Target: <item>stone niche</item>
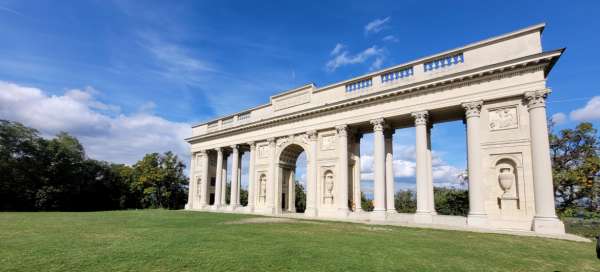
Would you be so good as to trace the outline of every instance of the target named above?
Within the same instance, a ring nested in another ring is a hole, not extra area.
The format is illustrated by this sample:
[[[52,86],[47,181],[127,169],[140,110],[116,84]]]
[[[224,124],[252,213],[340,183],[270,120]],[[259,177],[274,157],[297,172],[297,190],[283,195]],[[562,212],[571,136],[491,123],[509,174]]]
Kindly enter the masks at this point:
[[[498,207],[503,215],[511,215],[521,209],[519,198],[521,188],[519,177],[519,170],[514,159],[510,157],[501,156],[495,163],[495,175],[497,179],[497,187],[501,190],[496,190],[499,194],[497,195]]]
[[[329,168],[325,168],[323,172],[321,179],[322,197],[322,204],[326,206],[330,206],[334,205],[335,195],[335,176],[333,170]]]

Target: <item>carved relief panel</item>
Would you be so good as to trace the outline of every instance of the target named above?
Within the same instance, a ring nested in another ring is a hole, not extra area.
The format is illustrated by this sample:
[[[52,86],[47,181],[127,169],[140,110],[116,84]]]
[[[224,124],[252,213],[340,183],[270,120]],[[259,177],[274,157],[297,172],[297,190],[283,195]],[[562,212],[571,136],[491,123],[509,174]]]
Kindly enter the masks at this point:
[[[489,110],[489,128],[493,131],[498,130],[518,128],[518,115],[517,106],[512,106],[514,107],[497,108]]]
[[[321,150],[334,150],[336,145],[336,139],[335,134],[325,134],[327,135],[323,135],[321,141]]]

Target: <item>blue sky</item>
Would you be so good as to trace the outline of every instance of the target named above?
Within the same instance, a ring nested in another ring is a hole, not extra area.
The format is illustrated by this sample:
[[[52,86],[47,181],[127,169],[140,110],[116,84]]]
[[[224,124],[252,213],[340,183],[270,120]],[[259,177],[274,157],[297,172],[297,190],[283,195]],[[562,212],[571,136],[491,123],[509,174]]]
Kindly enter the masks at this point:
[[[80,137],[91,157],[132,164],[146,152],[172,150],[188,160],[187,146],[182,139],[190,134],[189,124],[268,102],[269,95],[310,82],[323,86],[327,84],[542,22],[548,24],[542,38],[545,51],[567,46],[567,51],[552,71],[548,85],[554,90],[548,101],[548,112],[559,123],[555,129],[571,127],[584,120],[599,124],[600,92],[600,59],[596,51],[600,46],[600,20],[597,16],[600,6],[598,1],[473,1],[271,1],[0,1],[0,118],[15,120],[37,128],[47,137],[64,130]],[[459,169],[465,166],[464,131],[460,122],[439,125],[433,132],[434,150],[441,166]],[[395,137],[398,153],[409,154],[414,141],[409,130],[398,132]],[[398,160],[410,161],[410,157],[397,154]]]

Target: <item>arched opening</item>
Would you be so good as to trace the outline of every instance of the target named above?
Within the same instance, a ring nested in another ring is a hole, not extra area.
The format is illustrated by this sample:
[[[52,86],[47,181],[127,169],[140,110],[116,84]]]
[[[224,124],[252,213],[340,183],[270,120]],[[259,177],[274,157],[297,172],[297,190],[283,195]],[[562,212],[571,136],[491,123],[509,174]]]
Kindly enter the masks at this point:
[[[301,146],[297,144],[292,144],[284,148],[279,157],[279,174],[276,195],[278,197],[277,202],[278,203],[277,209],[284,213],[303,213],[306,207],[306,175],[307,171],[306,154]]]

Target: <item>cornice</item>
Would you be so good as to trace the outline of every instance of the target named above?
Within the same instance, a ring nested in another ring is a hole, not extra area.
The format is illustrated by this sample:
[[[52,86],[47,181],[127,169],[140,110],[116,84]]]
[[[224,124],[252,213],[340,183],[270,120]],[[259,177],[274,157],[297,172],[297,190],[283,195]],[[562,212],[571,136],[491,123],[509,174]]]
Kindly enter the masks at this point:
[[[494,64],[476,68],[423,81],[416,82],[403,86],[391,86],[372,93],[368,95],[356,97],[341,101],[325,104],[304,110],[300,112],[295,112],[280,116],[269,117],[258,121],[239,126],[195,136],[185,139],[188,143],[194,143],[201,140],[224,136],[231,133],[267,127],[276,123],[290,120],[303,118],[314,115],[336,110],[342,108],[349,108],[380,101],[396,96],[414,92],[425,93],[429,91],[436,91],[441,88],[446,89],[456,88],[462,86],[467,86],[481,80],[494,76],[501,78],[515,72],[532,69],[543,69],[546,74],[551,67],[563,53],[564,49],[558,49]]]

